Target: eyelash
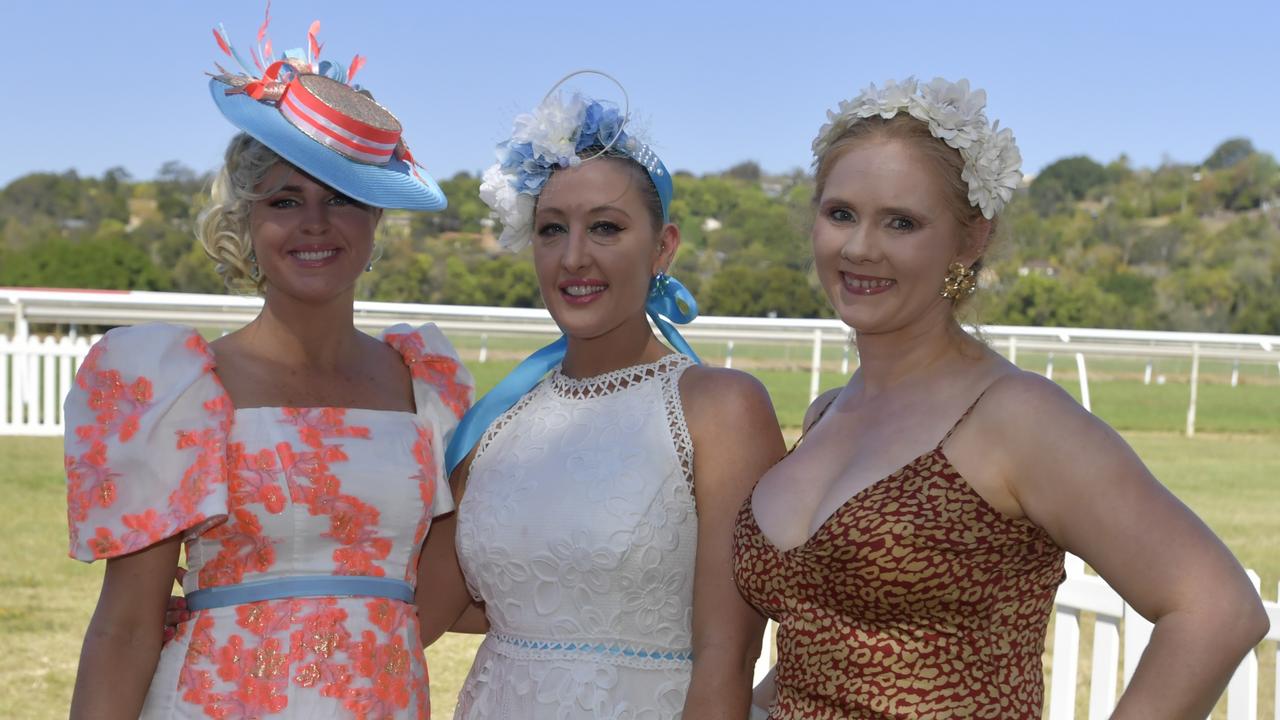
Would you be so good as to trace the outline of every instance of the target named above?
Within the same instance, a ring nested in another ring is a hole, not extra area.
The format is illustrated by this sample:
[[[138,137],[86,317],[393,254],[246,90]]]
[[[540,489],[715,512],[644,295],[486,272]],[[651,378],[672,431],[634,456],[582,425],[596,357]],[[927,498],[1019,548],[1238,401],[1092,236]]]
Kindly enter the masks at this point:
[[[916,229],[916,223],[912,219],[901,216],[897,216],[889,219],[890,229],[900,232],[909,232]],[[906,224],[906,227],[901,227],[896,224],[900,222]]]
[[[332,205],[357,207],[362,209],[366,206],[350,198],[340,195],[334,195],[329,198],[327,202]],[[297,206],[299,202],[295,197],[285,197],[272,200],[268,203],[271,208],[284,209]]]
[[[606,221],[598,221],[589,226],[589,232],[598,235],[613,236],[625,229],[613,222]],[[539,228],[537,232],[538,236],[548,236],[554,234],[561,234],[567,232],[567,228],[562,223],[547,223]]]
[[[856,217],[852,211],[847,208],[837,207],[828,211],[828,217],[835,222],[849,222],[855,219]],[[847,217],[838,217],[842,215]]]
[[[889,229],[899,232],[906,233],[917,229],[918,225],[913,219],[903,216],[894,216],[889,219],[888,224]],[[837,207],[828,211],[828,217],[835,222],[851,222],[856,220],[856,215],[849,208]]]

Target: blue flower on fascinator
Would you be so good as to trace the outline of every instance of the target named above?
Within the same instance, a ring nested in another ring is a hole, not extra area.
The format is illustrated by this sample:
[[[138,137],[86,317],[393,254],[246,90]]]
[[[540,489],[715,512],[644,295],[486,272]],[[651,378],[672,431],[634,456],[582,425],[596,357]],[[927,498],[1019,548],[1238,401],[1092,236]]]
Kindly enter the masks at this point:
[[[499,144],[496,150],[497,163],[485,171],[480,190],[481,198],[495,213],[504,226],[499,242],[511,251],[520,251],[531,238],[533,201],[556,167],[572,167],[582,163],[578,154],[593,147],[603,147],[635,159],[647,170],[658,188],[665,215],[670,198],[670,180],[660,162],[648,147],[624,131],[628,119],[617,107],[584,98],[576,94],[566,99],[559,93],[550,94],[533,112],[517,116],[511,138]]]

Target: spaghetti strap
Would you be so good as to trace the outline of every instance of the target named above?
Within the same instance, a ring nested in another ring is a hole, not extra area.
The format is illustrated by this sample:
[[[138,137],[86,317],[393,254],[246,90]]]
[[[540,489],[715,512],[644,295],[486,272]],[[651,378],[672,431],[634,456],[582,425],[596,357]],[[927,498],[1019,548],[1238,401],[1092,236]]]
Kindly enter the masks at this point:
[[[969,416],[990,388],[990,386],[985,388],[952,426],[939,442],[936,449],[941,449],[946,442],[959,427]]]
[[[839,394],[837,393],[824,405],[812,422],[808,427],[803,429],[801,435],[797,438],[795,442],[788,450],[786,454],[788,456],[796,450],[807,435],[820,421],[828,409],[833,405]]]

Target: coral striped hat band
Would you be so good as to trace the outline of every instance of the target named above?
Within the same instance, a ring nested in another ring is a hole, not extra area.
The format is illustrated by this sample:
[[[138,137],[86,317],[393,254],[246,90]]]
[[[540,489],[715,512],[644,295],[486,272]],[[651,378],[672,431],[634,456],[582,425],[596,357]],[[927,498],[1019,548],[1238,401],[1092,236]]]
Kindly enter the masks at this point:
[[[353,95],[349,91],[341,95],[331,95],[325,91],[334,86],[347,88],[340,83],[320,75],[304,75],[296,78],[288,84],[279,106],[284,117],[308,136],[351,160],[385,166],[400,145],[400,124],[391,114],[371,100],[361,109],[371,115],[377,116],[378,124],[363,122],[338,106],[337,101],[366,97],[357,93]]]

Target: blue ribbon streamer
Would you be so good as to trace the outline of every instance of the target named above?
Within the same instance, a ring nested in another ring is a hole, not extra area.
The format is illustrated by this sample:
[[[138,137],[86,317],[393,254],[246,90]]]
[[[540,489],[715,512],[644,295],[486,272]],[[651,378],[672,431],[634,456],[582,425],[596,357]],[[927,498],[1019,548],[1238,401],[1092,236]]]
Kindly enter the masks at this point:
[[[462,418],[454,432],[445,454],[447,472],[450,476],[476,445],[492,423],[515,404],[563,360],[568,344],[567,337],[563,335],[555,341],[539,349],[524,360],[492,389],[476,402]],[[697,304],[691,292],[676,279],[660,272],[651,282],[645,310],[664,337],[676,351],[688,356],[700,364],[701,360],[678,331],[671,323],[687,324],[697,317]]]
[[[690,357],[701,365],[701,360],[678,331],[671,323],[688,324],[696,318],[698,313],[697,303],[691,292],[679,281],[664,273],[660,273],[651,280],[650,292],[646,304],[647,313],[663,335],[675,350]],[[669,318],[670,322],[663,318]]]

